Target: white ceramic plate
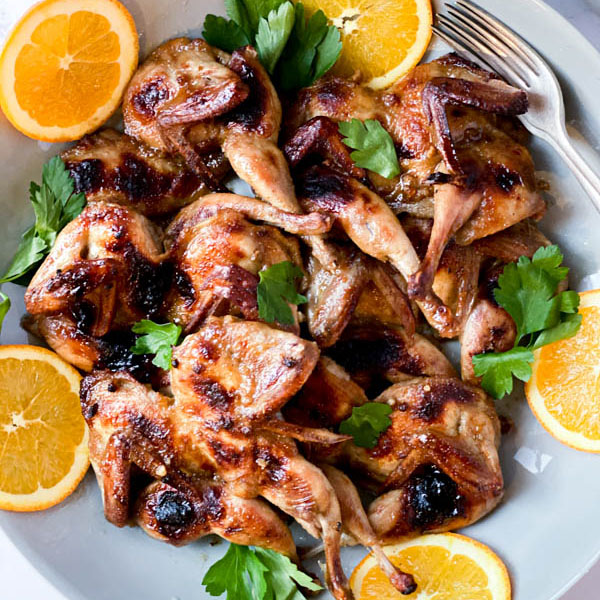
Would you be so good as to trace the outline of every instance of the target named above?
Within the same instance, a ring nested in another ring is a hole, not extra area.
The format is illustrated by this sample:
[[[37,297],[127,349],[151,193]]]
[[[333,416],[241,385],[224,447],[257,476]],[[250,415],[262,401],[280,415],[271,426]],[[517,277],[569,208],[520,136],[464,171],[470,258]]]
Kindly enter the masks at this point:
[[[600,498],[600,457],[583,454],[560,445],[539,426],[519,392],[500,409],[513,417],[517,427],[504,438],[501,453],[506,485],[505,501],[490,516],[464,531],[494,548],[507,563],[513,579],[516,600],[551,600],[560,597],[591,565],[600,553],[600,523],[598,505]],[[0,524],[27,558],[71,600],[197,600],[208,598],[200,583],[206,568],[223,553],[226,544],[211,545],[208,538],[180,550],[152,540],[139,529],[118,529],[104,521],[99,491],[91,473],[80,487],[63,505],[38,514],[0,514]],[[480,0],[480,4],[504,20],[533,44],[551,62],[564,86],[570,130],[595,167],[600,170],[600,161],[582,135],[598,150],[600,141],[600,55],[563,19],[539,0]],[[550,208],[541,228],[564,249],[572,272],[572,285],[578,289],[600,287],[600,217],[558,157],[544,143],[533,141],[536,164],[552,185]],[[28,181],[39,178],[42,164],[61,148],[35,142],[18,134],[0,114],[0,269],[4,269],[32,215],[27,198]],[[123,0],[136,19],[144,54],[164,40],[180,34],[199,36],[205,13],[222,13],[222,0]],[[27,343],[27,336],[17,325],[23,310],[23,288],[5,285],[14,302],[0,339],[2,343]],[[0,35],[32,0],[0,1]],[[349,574],[364,553],[363,549],[344,549],[344,566]],[[448,50],[435,42],[429,54],[436,55]],[[310,543],[304,535],[301,543]]]

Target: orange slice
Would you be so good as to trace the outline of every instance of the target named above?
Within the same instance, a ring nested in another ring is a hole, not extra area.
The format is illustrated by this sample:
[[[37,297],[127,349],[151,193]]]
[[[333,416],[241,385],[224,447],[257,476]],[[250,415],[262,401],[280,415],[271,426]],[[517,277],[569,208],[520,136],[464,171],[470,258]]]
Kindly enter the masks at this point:
[[[385,88],[405,74],[417,64],[427,49],[432,33],[432,9],[430,0],[302,0],[310,16],[320,8],[333,24],[337,26],[341,33],[343,45],[342,55],[335,66],[333,72],[344,77],[351,77],[357,70],[370,87],[377,89]]]
[[[88,430],[80,410],[79,395],[80,374],[51,351],[33,345],[0,346],[0,509],[18,511],[32,511],[48,508],[60,502],[73,492],[85,474],[89,466],[88,443]]]
[[[547,345],[534,352],[535,360],[532,366],[532,376],[525,387],[526,394],[530,407],[544,428],[558,440],[578,450],[600,453],[600,289],[580,294],[581,302],[582,325],[576,336]]]
[[[458,534],[448,533],[443,534],[427,535],[398,544],[385,547],[384,551],[395,565],[413,575],[418,586],[416,591],[409,595],[403,595],[394,588],[378,566],[374,557],[370,553],[355,569],[349,581],[356,600],[511,600],[511,585],[506,567],[496,554],[486,546],[472,539]]]
[[[137,66],[139,49],[137,32],[132,17],[120,2],[113,0],[45,0],[30,9],[12,31],[0,57],[0,104],[5,115],[16,128],[26,135],[35,139],[53,142],[75,140],[99,127],[118,107],[125,87]]]

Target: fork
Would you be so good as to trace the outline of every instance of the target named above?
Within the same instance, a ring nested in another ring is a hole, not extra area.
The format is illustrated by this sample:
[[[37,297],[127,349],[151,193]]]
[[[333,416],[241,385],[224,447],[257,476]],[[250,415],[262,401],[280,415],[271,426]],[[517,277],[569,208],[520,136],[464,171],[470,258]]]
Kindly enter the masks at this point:
[[[468,0],[456,0],[453,5],[446,4],[449,15],[437,15],[438,25],[433,27],[435,33],[458,52],[485,68],[494,70],[509,83],[528,91],[530,105],[528,112],[519,117],[527,129],[533,134],[542,138],[554,148],[571,170],[591,199],[596,209],[600,212],[600,179],[573,146],[566,131],[563,95],[558,81],[548,64],[528,43],[489,13]]]

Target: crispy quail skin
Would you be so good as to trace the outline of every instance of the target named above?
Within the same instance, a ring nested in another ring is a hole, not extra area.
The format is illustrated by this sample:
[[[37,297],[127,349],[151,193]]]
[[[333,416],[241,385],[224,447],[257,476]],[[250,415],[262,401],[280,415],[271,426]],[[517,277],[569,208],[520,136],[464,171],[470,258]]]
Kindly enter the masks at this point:
[[[128,351],[132,342],[129,331],[134,323],[143,318],[157,318],[162,308],[163,299],[171,281],[170,265],[163,261],[162,234],[151,222],[135,211],[120,205],[98,201],[88,205],[81,214],[61,231],[51,251],[34,276],[25,293],[25,305],[29,314],[25,321],[26,326],[43,337],[50,346],[67,361],[85,371],[113,363],[129,363],[131,367],[142,366]],[[112,332],[125,332],[123,340],[105,338]]]
[[[476,521],[495,507],[502,498],[503,482],[497,451],[500,441],[500,426],[493,404],[481,389],[465,384],[453,376],[436,375],[404,378],[387,389],[373,401],[387,404],[394,410],[390,416],[392,424],[380,437],[373,449],[359,447],[350,441],[330,449],[309,444],[306,450],[311,459],[336,465],[350,473],[365,487],[370,489],[378,496],[368,507],[369,520],[378,538],[385,544],[391,544],[427,532],[440,532],[460,528]],[[354,407],[368,402],[361,388],[350,382],[343,369],[331,361],[326,361],[285,412],[286,418],[306,425],[336,428],[341,421],[349,417]]]
[[[180,157],[172,156],[151,148],[131,137],[110,129],[106,129],[85,137],[72,148],[62,153],[61,157],[75,182],[75,191],[84,193],[88,202],[106,201],[123,205],[136,210],[148,217],[153,218],[171,214],[208,191],[201,179],[189,169]],[[214,170],[224,169],[214,161]]]
[[[167,229],[165,242],[169,253],[169,259],[175,266],[174,286],[167,302],[169,319],[182,325],[187,332],[192,331],[210,314],[231,314],[240,315],[252,320],[258,320],[257,288],[260,270],[281,262],[288,261],[303,269],[298,240],[285,235],[277,227],[250,222],[248,218],[272,223],[291,233],[318,233],[326,231],[331,225],[331,220],[325,215],[314,214],[302,215],[287,213],[260,201],[231,194],[212,194],[196,202],[180,212]],[[292,308],[295,318],[294,331],[298,332],[298,313],[295,304]]]
[[[189,336],[174,352],[172,378],[173,400],[150,390],[124,373],[96,372],[84,380],[81,394],[82,408],[90,429],[92,462],[103,490],[106,516],[115,524],[124,525],[130,517],[134,502],[131,496],[132,464],[149,475],[176,486],[181,477],[218,477],[227,492],[219,500],[226,504],[229,493],[242,502],[262,497],[293,517],[312,535],[322,538],[325,544],[330,584],[335,597],[341,599],[352,597],[339,559],[341,516],[335,491],[321,470],[301,456],[292,437],[282,434],[276,413],[302,386],[315,366],[319,353],[315,344],[260,323],[213,317],[197,332]],[[137,510],[138,518],[154,535],[158,531],[147,511],[149,499]],[[249,534],[254,543],[281,550],[280,535],[274,542]],[[221,521],[215,521],[199,532],[219,531]],[[200,487],[194,493],[201,498],[193,501],[202,505],[202,494],[210,493]],[[299,438],[304,428],[291,428]],[[286,553],[294,558],[296,552],[287,547]],[[252,510],[251,503],[245,507],[249,515]],[[309,428],[306,439],[314,439]],[[346,436],[338,436],[339,444]],[[275,514],[268,513],[268,522]]]
[[[235,543],[269,548],[300,562],[284,513],[324,543],[328,587],[337,600],[353,600],[340,560],[341,543],[360,543],[371,549],[392,584],[404,595],[415,592],[415,580],[392,565],[381,547],[422,533],[452,530],[472,523],[496,507],[503,495],[503,480],[498,458],[500,427],[492,402],[479,387],[471,365],[474,354],[511,348],[516,334],[513,320],[495,301],[493,291],[504,265],[550,243],[534,224],[545,212],[524,134],[514,117],[527,110],[527,95],[454,54],[420,65],[384,91],[375,92],[355,81],[326,76],[282,104],[254,48],[246,46],[228,55],[200,40],[177,38],[160,45],[139,68],[123,97],[125,135],[109,129],[87,136],[61,156],[89,204],[62,232],[28,287],[26,326],[86,374],[81,387],[81,408],[90,430],[90,458],[103,494],[105,516],[118,527],[134,523],[154,538],[181,546],[213,533]],[[396,145],[401,175],[390,180],[356,166],[336,124],[353,118],[379,120]],[[261,270],[288,260],[304,273],[297,290],[308,297],[305,306],[290,305],[295,321],[290,325],[260,321],[257,290]],[[133,324],[145,318],[182,325],[184,337],[173,350],[171,371],[156,370],[151,355],[132,355]],[[359,447],[351,436],[339,434],[339,424],[369,401],[391,406],[391,425],[372,448]],[[422,316],[438,337],[461,340],[461,379],[429,333]],[[229,193],[223,182],[230,168],[255,191],[256,199]],[[355,484],[375,495],[365,509]]]
[[[459,328],[443,305],[439,308],[432,293],[433,280],[443,253],[451,237],[462,246],[503,230],[527,218],[541,218],[546,206],[536,189],[533,163],[520,135],[509,119],[528,110],[526,93],[509,86],[497,77],[454,55],[449,55],[417,67],[385,91],[375,92],[353,81],[327,76],[299,93],[286,115],[287,157],[295,167],[316,153],[324,157],[327,166],[313,166],[299,173],[301,196],[336,215],[351,239],[364,251],[382,260],[389,260],[407,278],[409,295],[419,303],[429,322],[444,338],[457,336]],[[391,135],[399,154],[401,173],[397,180],[387,181],[375,174],[352,172],[348,169],[335,130],[325,124],[324,117],[336,121],[378,119]],[[365,195],[362,183],[369,183],[371,204],[375,207],[380,196],[398,212],[409,212],[415,216],[434,218],[426,254],[417,262],[405,242],[403,233],[394,235],[397,247],[392,247],[380,230],[383,215],[373,217],[373,226],[379,230],[372,235],[377,247],[358,236],[363,221],[356,212],[358,194]],[[342,178],[362,180],[342,183]],[[398,254],[401,241],[404,249]]]

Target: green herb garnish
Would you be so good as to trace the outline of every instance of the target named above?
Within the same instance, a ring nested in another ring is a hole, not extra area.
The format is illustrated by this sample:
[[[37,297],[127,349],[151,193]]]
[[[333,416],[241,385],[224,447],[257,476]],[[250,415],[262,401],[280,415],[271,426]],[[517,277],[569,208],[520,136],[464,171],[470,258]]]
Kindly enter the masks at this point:
[[[165,370],[170,370],[172,365],[172,353],[173,347],[177,345],[180,339],[182,328],[172,323],[158,324],[150,320],[145,319],[136,323],[132,328],[133,332],[139,334],[145,334],[137,338],[135,345],[129,349],[135,354],[155,354],[152,363],[156,366]]]
[[[44,257],[50,252],[58,234],[64,226],[80,214],[86,204],[85,195],[81,193],[75,194],[75,182],[59,156],[55,156],[43,166],[41,186],[34,182],[30,182],[30,198],[35,214],[35,224],[24,233],[16,252],[6,272],[0,279],[0,283],[15,281],[27,283],[23,278],[41,262]],[[4,318],[10,307],[10,300],[2,293],[0,308],[0,330]]]
[[[0,283],[19,279],[40,262],[43,257],[49,253],[55,241],[58,234],[64,227],[68,223],[81,213],[86,202],[84,193],[74,194],[75,183],[60,157],[56,155],[44,165],[42,172],[42,182],[41,186],[34,182],[30,183],[30,200],[34,209],[36,220],[35,224],[23,234],[21,242],[7,271],[1,279]]]
[[[389,179],[396,176],[401,172],[396,151],[392,138],[378,120],[367,120],[363,122],[353,118],[351,122],[339,122],[339,131],[344,137],[343,142],[354,150],[351,154],[351,158],[358,167],[367,169]]]
[[[0,291],[0,332],[2,328],[3,321],[6,315],[10,308],[11,304],[9,297],[7,295]]]
[[[525,382],[531,377],[532,371],[530,364],[534,359],[533,352],[527,348],[518,346],[508,351],[500,353],[486,353],[473,356],[473,363],[475,374],[482,377],[482,386],[489,394],[498,399],[511,392],[513,388],[513,376]]]
[[[266,322],[278,322],[284,325],[292,325],[294,321],[294,315],[288,303],[299,305],[307,302],[307,298],[297,292],[296,281],[303,277],[303,272],[298,266],[288,260],[273,265],[259,272],[259,283],[257,287],[257,297],[259,313],[259,317]]]
[[[295,24],[278,66],[276,79],[280,87],[285,91],[289,91],[309,86],[331,69],[338,59],[342,49],[341,37],[338,29],[334,26],[328,24],[327,18],[321,10],[317,11],[306,21],[303,3],[295,3]]]
[[[229,19],[208,14],[204,22],[203,35],[208,43],[229,52],[248,44],[254,45],[263,65],[281,87],[287,91],[310,85],[328,71],[338,59],[342,46],[339,32],[335,26],[329,25],[323,12],[319,10],[307,21],[302,3],[293,3],[289,0],[225,0],[226,10]]]
[[[211,597],[226,594],[226,600],[305,600],[305,596],[298,590],[298,585],[312,591],[323,589],[308,576],[299,570],[290,559],[274,551],[256,547],[252,548],[231,543],[225,555],[210,567],[203,579],[202,583]]]
[[[392,422],[389,416],[393,411],[391,407],[385,403],[373,402],[369,402],[357,407],[354,407],[351,416],[342,422],[339,429],[340,433],[353,436],[355,445],[366,448],[373,448],[377,445],[380,435],[384,432],[391,426]]]
[[[509,313],[517,326],[517,334],[514,348],[506,352],[480,354],[473,357],[474,375],[482,377],[482,387],[495,398],[501,398],[513,390],[513,375],[523,381],[528,381],[532,372],[530,364],[534,361],[533,350],[550,343],[575,336],[581,325],[582,317],[578,314],[579,296],[575,291],[557,292],[559,285],[567,276],[569,268],[561,266],[564,257],[557,245],[539,248],[531,259],[522,255],[517,262],[508,264],[500,275],[494,296],[499,305]]]
[[[210,14],[206,16],[204,24],[203,36],[208,43],[227,52],[232,52],[237,48],[242,47],[251,43],[250,39],[244,31],[235,21],[226,19],[220,16]]]
[[[272,10],[266,18],[261,18],[259,22],[258,29],[255,39],[256,46],[261,62],[270,74],[274,73],[276,65],[279,60],[291,33],[295,20],[295,13],[293,5],[289,2],[285,2],[276,10]]]

